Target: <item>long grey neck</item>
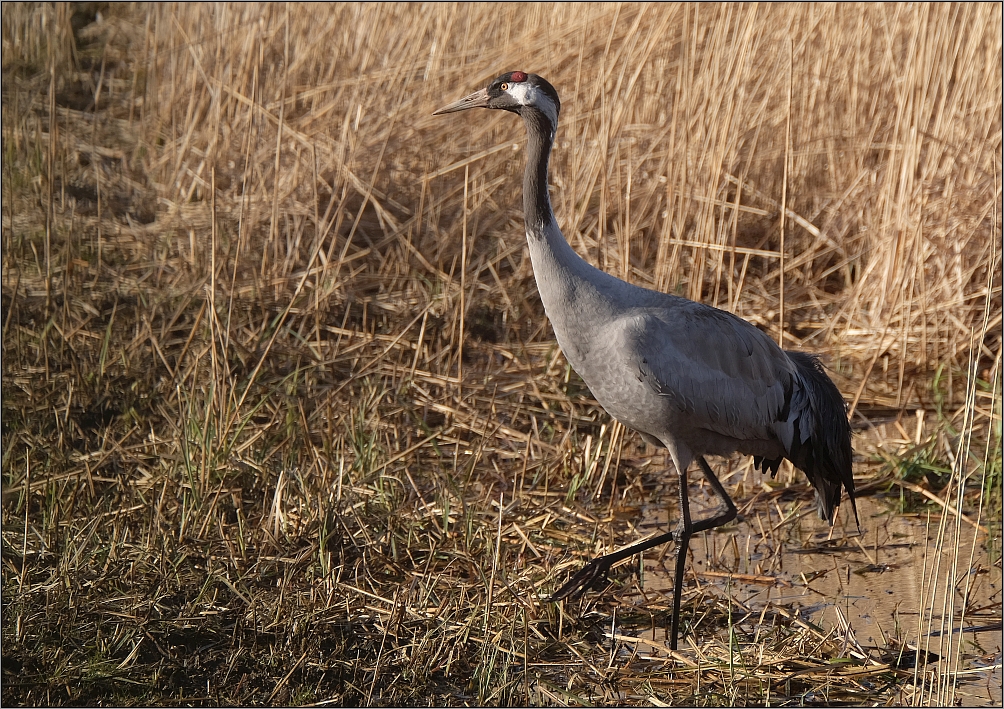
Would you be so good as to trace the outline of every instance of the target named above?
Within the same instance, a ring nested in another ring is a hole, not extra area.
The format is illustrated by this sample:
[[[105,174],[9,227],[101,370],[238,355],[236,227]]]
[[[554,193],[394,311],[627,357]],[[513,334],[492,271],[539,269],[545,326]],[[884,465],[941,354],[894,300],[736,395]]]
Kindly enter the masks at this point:
[[[554,127],[544,114],[534,110],[525,110],[522,115],[528,132],[527,157],[524,179],[524,211],[527,241],[538,292],[559,344],[567,360],[591,388],[605,385],[608,373],[607,356],[601,353],[606,343],[595,335],[597,330],[614,321],[620,313],[651,301],[663,302],[666,296],[643,289],[625,282],[590,265],[574,251],[559,229],[550,204],[547,187],[548,161],[554,138]]]
[[[523,186],[524,214],[527,237],[539,291],[549,314],[554,310],[548,296],[559,297],[555,291],[562,286],[569,286],[579,279],[596,280],[604,275],[581,258],[570,246],[557,225],[550,202],[548,190],[548,162],[554,138],[555,128],[544,114],[538,111],[527,111],[522,114],[528,134],[527,155]]]
[[[539,294],[562,348],[570,358],[574,359],[575,341],[581,337],[588,324],[575,321],[578,313],[591,313],[598,317],[617,308],[618,295],[630,286],[590,265],[573,250],[558,227],[551,207],[547,188],[548,160],[554,137],[554,128],[544,114],[537,111],[524,111],[523,116],[528,135],[527,160],[524,177],[524,216],[529,250]]]
[[[524,215],[528,235],[540,235],[552,228],[556,229],[553,211],[550,204],[547,185],[548,177],[548,161],[553,142],[555,128],[544,115],[536,111],[526,111],[523,116],[528,135],[527,156],[523,185]]]

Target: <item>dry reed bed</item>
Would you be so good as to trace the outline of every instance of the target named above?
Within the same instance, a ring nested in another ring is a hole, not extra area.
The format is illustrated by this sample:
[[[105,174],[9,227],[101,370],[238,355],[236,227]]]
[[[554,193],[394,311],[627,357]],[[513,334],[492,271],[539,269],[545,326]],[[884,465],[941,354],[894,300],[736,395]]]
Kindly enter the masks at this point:
[[[954,494],[1000,484],[1000,6],[302,6],[159,5],[106,8],[101,19],[59,6],[17,6],[4,12],[3,475],[4,702],[28,703],[722,703],[917,701],[935,694],[882,647],[855,659],[838,631],[814,629],[779,605],[753,610],[705,585],[685,591],[694,644],[678,657],[641,652],[629,633],[665,623],[666,598],[641,590],[628,567],[617,570],[618,589],[581,607],[553,607],[537,599],[592,552],[634,539],[639,511],[648,501],[673,499],[658,456],[604,416],[563,361],[544,320],[520,234],[521,127],[512,118],[483,112],[459,124],[427,115],[507,68],[539,71],[558,87],[564,107],[552,169],[552,197],[566,235],[589,260],[624,278],[733,310],[776,335],[783,310],[785,346],[823,352],[861,427],[912,408],[938,413],[931,458],[960,460]],[[796,509],[810,499],[802,483],[768,495],[743,461],[727,463],[749,511],[771,498]],[[881,490],[889,479],[862,458],[863,486]],[[999,539],[1000,493],[988,497],[991,539]],[[986,451],[955,455],[967,433]],[[967,514],[988,513],[967,497]]]

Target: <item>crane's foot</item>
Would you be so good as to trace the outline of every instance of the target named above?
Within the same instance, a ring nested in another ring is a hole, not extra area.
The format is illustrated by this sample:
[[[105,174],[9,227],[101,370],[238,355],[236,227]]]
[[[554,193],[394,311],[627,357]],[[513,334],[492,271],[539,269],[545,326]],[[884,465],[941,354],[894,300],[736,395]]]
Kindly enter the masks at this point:
[[[598,581],[606,580],[612,562],[605,557],[599,557],[590,561],[548,599],[548,602],[554,603],[569,597],[579,595]]]

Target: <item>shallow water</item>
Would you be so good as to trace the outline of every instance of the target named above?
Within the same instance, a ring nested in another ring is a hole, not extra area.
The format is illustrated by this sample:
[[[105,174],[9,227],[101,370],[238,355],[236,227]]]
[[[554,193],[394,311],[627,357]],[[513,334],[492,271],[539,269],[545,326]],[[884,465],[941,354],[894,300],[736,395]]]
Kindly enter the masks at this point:
[[[1001,706],[1001,615],[1002,581],[999,558],[992,564],[986,548],[986,534],[979,534],[974,550],[974,528],[962,524],[956,556],[954,537],[941,545],[941,554],[936,543],[939,521],[894,514],[880,498],[859,498],[860,532],[845,504],[833,528],[818,519],[813,504],[767,503],[727,531],[698,535],[691,541],[688,571],[693,570],[699,584],[714,586],[709,591],[757,613],[766,607],[781,608],[845,642],[845,654],[911,668],[917,646],[942,658],[928,666],[936,670],[933,692],[959,656],[956,698],[963,706]],[[672,594],[672,553],[667,553],[660,563],[657,553],[649,552],[644,565],[644,591]],[[644,506],[640,533],[666,529],[666,507],[661,505]],[[665,629],[655,628],[646,637],[664,642]],[[951,578],[956,581],[946,603],[945,588]],[[691,496],[692,504],[705,496],[695,487]],[[905,658],[897,659],[895,649],[906,645]],[[783,514],[797,516],[795,521],[782,524]],[[742,626],[755,629],[755,620]],[[681,637],[681,648],[690,641]]]

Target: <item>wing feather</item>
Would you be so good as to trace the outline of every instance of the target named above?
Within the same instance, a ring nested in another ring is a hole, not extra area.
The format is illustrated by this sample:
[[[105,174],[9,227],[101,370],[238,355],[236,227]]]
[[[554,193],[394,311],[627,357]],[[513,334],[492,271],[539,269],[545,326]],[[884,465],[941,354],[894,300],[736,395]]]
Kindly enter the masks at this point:
[[[686,301],[688,306],[672,309],[645,309],[629,314],[623,331],[628,339],[629,349],[638,360],[637,365],[644,378],[660,395],[668,397],[681,413],[687,413],[693,426],[741,440],[764,439],[775,435],[774,427],[790,399],[793,368],[785,354],[762,332],[747,322],[726,312]],[[791,439],[789,434],[785,449],[789,447]]]
[[[820,515],[831,522],[843,488],[854,503],[850,434],[841,395],[813,355],[784,351],[754,325],[723,311],[680,299],[671,307],[641,308],[628,312],[620,323],[621,340],[616,347],[633,359],[642,380],[661,396],[668,398],[681,415],[676,423],[697,432],[703,430],[733,439],[737,450],[753,451],[755,466],[776,472],[783,455],[804,471],[817,492]],[[783,449],[781,456],[756,454],[758,444],[777,441]]]

